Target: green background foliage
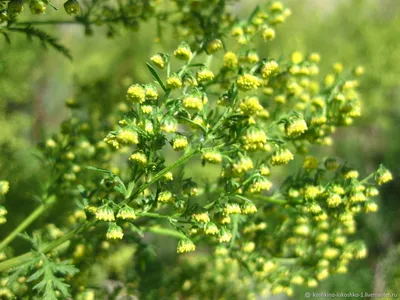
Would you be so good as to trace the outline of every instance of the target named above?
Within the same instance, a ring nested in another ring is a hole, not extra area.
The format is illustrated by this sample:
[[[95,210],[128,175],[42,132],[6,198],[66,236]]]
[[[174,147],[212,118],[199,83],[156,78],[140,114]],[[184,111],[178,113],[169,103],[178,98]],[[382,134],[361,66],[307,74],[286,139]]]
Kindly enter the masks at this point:
[[[400,192],[400,140],[397,135],[400,128],[400,38],[400,2],[391,0],[313,1],[293,1],[286,1],[294,13],[279,30],[277,38],[264,47],[264,51],[272,56],[287,55],[296,50],[305,52],[318,51],[322,57],[322,70],[329,70],[333,63],[341,62],[348,66],[363,65],[366,70],[361,87],[363,102],[363,116],[355,122],[357,126],[344,130],[338,130],[331,153],[339,157],[346,157],[363,174],[371,173],[382,161],[392,172],[395,179],[381,191],[380,210],[376,215],[363,217],[359,221],[359,235],[366,240],[370,253],[367,259],[352,264],[348,274],[332,276],[315,291],[344,292],[372,291],[398,292],[400,277],[398,270],[400,263],[399,249],[400,229],[398,196]],[[73,60],[69,60],[53,49],[44,50],[38,41],[27,42],[23,35],[12,35],[10,45],[2,40],[0,46],[0,179],[12,178],[10,191],[6,203],[12,218],[1,227],[0,239],[38,205],[31,195],[40,195],[44,188],[42,184],[49,173],[40,166],[36,144],[56,131],[63,120],[72,114],[63,103],[72,96],[98,119],[109,117],[107,112],[123,101],[127,87],[134,82],[145,82],[151,80],[144,63],[153,52],[173,50],[177,46],[168,29],[163,31],[159,42],[154,43],[158,35],[158,29],[155,20],[143,22],[138,31],[115,27],[112,40],[107,36],[108,28],[95,27],[93,36],[85,37],[83,26],[69,24],[53,27],[42,25],[41,29],[58,37],[60,43],[70,49]],[[115,257],[104,257],[95,264],[93,274],[81,274],[77,276],[93,275],[92,286],[100,285],[107,279],[142,278],[139,289],[149,295],[161,286],[165,286],[157,276],[159,261],[164,261],[171,269],[177,259],[174,253],[174,244],[167,239],[137,254],[150,256],[152,263],[142,267],[134,253],[136,249],[121,248]],[[231,9],[245,12],[255,6],[257,1],[240,1]],[[30,230],[38,228],[52,217],[53,211],[35,222]],[[194,163],[193,176],[200,177],[210,176],[206,171]],[[128,274],[122,265],[134,255],[135,259],[131,263],[134,267]],[[49,11],[47,15],[41,16],[41,20],[53,20],[61,12]],[[27,246],[24,241],[17,240],[14,244],[21,253]],[[308,288],[298,289],[295,299],[301,299]],[[22,20],[29,20],[29,14],[25,14]]]

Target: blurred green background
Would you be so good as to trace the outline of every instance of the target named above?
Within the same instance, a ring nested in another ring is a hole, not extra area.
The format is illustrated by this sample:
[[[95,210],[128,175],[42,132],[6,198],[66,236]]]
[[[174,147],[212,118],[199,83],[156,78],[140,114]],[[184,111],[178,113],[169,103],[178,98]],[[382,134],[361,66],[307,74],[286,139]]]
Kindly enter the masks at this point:
[[[277,57],[299,50],[307,53],[315,50],[322,55],[322,73],[326,73],[334,62],[341,62],[347,67],[363,65],[366,71],[361,83],[362,97],[364,101],[362,117],[356,121],[355,126],[340,130],[336,133],[334,146],[327,151],[332,154],[346,159],[364,175],[376,169],[381,162],[391,170],[395,180],[382,189],[379,213],[359,219],[359,235],[366,239],[370,253],[368,259],[353,264],[347,275],[333,276],[326,280],[316,291],[331,292],[400,292],[400,219],[400,205],[398,197],[400,193],[400,141],[399,137],[400,119],[400,0],[299,0],[284,1],[292,9],[293,15],[277,30],[277,38],[264,47],[264,56]],[[41,26],[45,30],[59,37],[61,43],[70,49],[73,57],[72,62],[52,49],[46,50],[37,42],[28,42],[24,36],[13,35],[11,45],[0,39],[0,179],[10,179],[11,189],[6,202],[11,211],[19,211],[2,229],[0,239],[37,205],[31,196],[41,190],[41,178],[46,175],[34,156],[36,143],[56,130],[69,113],[64,104],[66,99],[75,96],[86,105],[106,109],[123,101],[126,88],[132,81],[144,81],[150,79],[144,63],[150,55],[163,49],[169,51],[175,47],[177,42],[166,32],[159,43],[155,43],[156,27],[155,22],[142,23],[138,32],[119,30],[112,39],[108,38],[104,28],[95,28],[94,35],[89,37],[84,35],[84,29],[77,25]],[[249,13],[259,1],[242,0],[231,9],[244,15]],[[65,14],[51,10],[44,18],[52,19]],[[302,299],[306,289],[297,291],[295,298]],[[27,20],[31,14],[25,14]]]

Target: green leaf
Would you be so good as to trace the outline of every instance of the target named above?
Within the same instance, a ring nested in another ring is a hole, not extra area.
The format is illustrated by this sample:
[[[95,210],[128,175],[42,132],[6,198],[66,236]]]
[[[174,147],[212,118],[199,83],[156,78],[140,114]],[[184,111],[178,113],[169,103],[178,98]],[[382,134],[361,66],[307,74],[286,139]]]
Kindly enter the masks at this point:
[[[6,30],[15,32],[19,32],[26,33],[28,38],[28,39],[32,39],[32,37],[36,37],[37,38],[42,42],[43,46],[49,45],[51,46],[58,51],[71,60],[72,60],[72,57],[70,53],[69,49],[60,44],[59,43],[57,39],[51,36],[45,32],[36,28],[29,26],[25,27],[7,27]]]
[[[167,88],[164,85],[156,70],[148,63],[146,63],[147,67],[152,74],[155,79],[160,85],[161,87],[164,91],[165,92],[167,92]]]

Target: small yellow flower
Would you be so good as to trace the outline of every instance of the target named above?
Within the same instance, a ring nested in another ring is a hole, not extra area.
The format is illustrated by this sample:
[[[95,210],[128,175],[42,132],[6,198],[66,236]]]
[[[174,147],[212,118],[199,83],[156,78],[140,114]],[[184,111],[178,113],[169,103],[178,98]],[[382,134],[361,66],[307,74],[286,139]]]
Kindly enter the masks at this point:
[[[127,95],[126,94],[127,99],[135,103],[141,103],[145,102],[146,98],[146,91],[144,87],[138,84],[133,84],[128,88]]]
[[[327,247],[323,252],[323,257],[329,260],[336,258],[339,254],[339,250],[336,248],[331,247]]]
[[[97,220],[106,221],[113,221],[115,220],[114,213],[113,209],[107,205],[105,205],[100,207],[96,210],[95,215]]]
[[[222,49],[223,45],[221,40],[219,39],[214,39],[207,43],[206,49],[208,54],[211,54],[216,52],[221,49]]]
[[[264,109],[262,105],[260,103],[258,98],[254,96],[250,97],[247,97],[241,101],[240,106],[241,111],[245,114],[248,115],[252,115],[257,113],[263,110]]]
[[[242,90],[247,91],[259,88],[261,85],[261,79],[253,75],[247,73],[238,77],[237,81],[238,87],[238,88]]]
[[[318,186],[310,185],[306,187],[304,191],[304,195],[306,199],[314,199],[320,195],[321,193],[321,188]]]
[[[231,231],[226,230],[222,230],[219,236],[218,241],[221,243],[225,242],[229,242],[231,240],[232,236],[233,235],[229,232]]]
[[[202,159],[207,162],[215,164],[221,163],[222,161],[222,157],[221,153],[215,150],[211,150],[213,151],[207,151],[202,154]]]
[[[203,82],[207,82],[213,80],[215,76],[214,75],[212,71],[205,68],[203,68],[199,70],[196,75],[197,79],[197,81],[201,83]]]
[[[292,153],[289,149],[279,149],[272,155],[271,160],[271,164],[274,166],[279,166],[287,164],[292,160],[294,159],[294,157]]]
[[[250,193],[260,193],[264,191],[269,191],[272,187],[272,183],[268,180],[269,179],[263,178],[256,181],[252,184],[250,185],[249,190]]]
[[[150,100],[152,101],[157,100],[158,96],[158,93],[155,87],[151,85],[146,85],[145,88],[145,94],[146,100]]]
[[[171,181],[173,180],[173,174],[172,172],[169,172],[165,173],[163,177],[166,179],[164,180]]]
[[[178,123],[173,117],[169,116],[164,119],[163,119],[162,123],[160,127],[161,130],[167,133],[173,133],[177,131],[178,127]]]
[[[117,141],[122,144],[138,144],[139,142],[137,131],[127,130],[124,129],[119,131],[116,137]]]
[[[158,196],[158,202],[162,203],[166,203],[173,202],[174,199],[172,193],[169,191],[165,191],[161,192]]]
[[[210,218],[208,214],[209,213],[195,213],[197,214],[193,214],[192,217],[195,221],[202,223],[206,223],[210,222]]]
[[[356,179],[360,176],[359,175],[358,171],[354,170],[351,170],[349,171],[344,174],[344,178],[347,179]]]
[[[207,223],[204,229],[204,232],[208,235],[215,235],[219,233],[219,230],[216,224],[211,222]]]
[[[238,37],[239,36],[243,36],[244,32],[242,28],[238,26],[235,27],[234,26],[231,32],[232,36]]]
[[[8,181],[2,180],[0,182],[0,195],[4,195],[8,193],[9,189],[10,186]]]
[[[339,206],[342,202],[342,197],[341,199],[340,195],[336,194],[334,194],[330,195],[327,199],[327,203],[329,207],[335,207]]]
[[[164,57],[160,54],[157,54],[153,56],[149,59],[156,65],[156,66],[162,69],[164,69],[166,65],[166,62]]]
[[[184,150],[188,145],[188,141],[186,137],[181,135],[178,135],[173,141],[173,145],[172,145],[174,150],[179,151]]]
[[[185,96],[182,102],[183,106],[188,109],[194,109],[199,110],[203,109],[203,100],[198,96],[192,95],[188,95],[186,96]]]
[[[308,128],[307,124],[304,119],[297,118],[293,120],[292,120],[287,123],[286,122],[285,129],[286,135],[290,137],[296,137],[302,134],[306,131],[308,130]]]
[[[254,168],[253,162],[252,161],[250,157],[246,156],[242,156],[239,160],[232,165],[232,169],[235,174],[239,175],[250,170]]]
[[[174,89],[176,89],[182,87],[182,83],[181,78],[177,75],[170,75],[172,76],[168,77],[166,82],[167,88]]]
[[[298,51],[294,52],[293,52],[291,56],[291,59],[294,64],[300,64],[304,59],[304,57],[302,53]]]
[[[135,214],[134,209],[129,206],[125,205],[125,206],[121,208],[118,212],[116,217],[120,219],[127,220],[133,220],[137,218],[137,217]]]
[[[107,239],[122,239],[124,234],[123,233],[123,229],[119,226],[114,223],[111,223],[108,230],[106,235]]]
[[[320,62],[321,58],[319,53],[311,53],[309,57],[309,59],[311,62],[318,63]]]
[[[186,44],[181,44],[173,53],[175,57],[181,60],[183,60],[187,61],[191,58],[192,54],[192,53],[189,46]]]
[[[135,152],[137,153],[133,153],[128,159],[138,164],[143,166],[147,164],[147,158],[145,154],[141,152]]]
[[[316,169],[318,165],[318,163],[317,159],[311,156],[306,156],[303,162],[303,168],[309,170]]]
[[[235,214],[239,214],[241,213],[241,209],[239,205],[235,203],[227,203],[223,210],[224,214],[228,215]]]
[[[260,72],[263,78],[268,78],[279,71],[279,66],[278,64],[274,59],[263,64],[261,68]]]
[[[384,184],[394,179],[390,171],[386,169],[383,169],[378,171],[378,176],[376,178],[376,182],[380,185]]]
[[[228,69],[233,69],[237,67],[238,65],[238,58],[236,54],[232,52],[228,52],[224,55],[223,62],[223,66]]]
[[[253,214],[257,212],[257,208],[254,204],[254,203],[246,201],[241,207],[241,212],[246,215],[249,214]]]
[[[275,12],[279,12],[283,11],[284,8],[282,2],[277,1],[273,1],[275,2],[272,2],[269,9],[271,10],[269,11]]]
[[[177,247],[177,253],[182,253],[195,251],[196,248],[194,243],[189,239],[188,238],[184,238],[180,240]]]
[[[242,138],[243,142],[243,147],[247,150],[253,151],[256,150],[260,150],[264,149],[265,146],[267,141],[267,137],[264,131],[256,127],[251,127],[246,130],[245,134]]]
[[[274,39],[276,35],[274,29],[270,27],[264,27],[261,32],[261,35],[264,41],[269,41]]]

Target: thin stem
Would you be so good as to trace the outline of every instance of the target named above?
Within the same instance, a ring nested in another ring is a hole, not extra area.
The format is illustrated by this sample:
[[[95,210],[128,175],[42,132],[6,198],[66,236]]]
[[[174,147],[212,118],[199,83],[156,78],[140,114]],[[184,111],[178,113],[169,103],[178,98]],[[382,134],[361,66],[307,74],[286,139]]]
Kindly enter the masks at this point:
[[[87,222],[78,228],[69,232],[60,238],[45,246],[39,250],[40,252],[47,253],[56,248],[76,235],[83,231],[88,227],[95,224],[98,221],[96,220]],[[16,267],[26,262],[25,261],[35,256],[33,252],[29,252],[24,254],[14,257],[0,263],[0,273],[5,271],[11,268]]]
[[[175,230],[168,229],[156,226],[152,226],[154,227],[142,228],[143,231],[153,232],[152,233],[169,236],[178,238],[180,238],[178,239],[186,237],[181,233]]]
[[[17,226],[0,244],[0,250],[1,250],[15,239],[16,236],[23,231],[33,222],[44,212],[56,201],[56,197],[53,195],[46,200],[44,204],[41,205],[31,213],[28,217],[24,219],[24,221]]]
[[[151,185],[156,182],[168,172],[174,168],[178,166],[199,152],[200,150],[201,149],[197,148],[190,151],[181,157],[173,163],[170,165],[166,167],[158,173],[148,182],[142,185],[138,190],[133,193],[132,194],[131,199],[128,199],[124,201],[124,203],[128,203],[132,201],[136,196],[140,194],[147,188]]]
[[[251,198],[259,200],[261,200],[272,203],[277,204],[286,204],[287,202],[286,200],[282,199],[277,199],[272,197],[268,197],[260,195],[252,195]]]

